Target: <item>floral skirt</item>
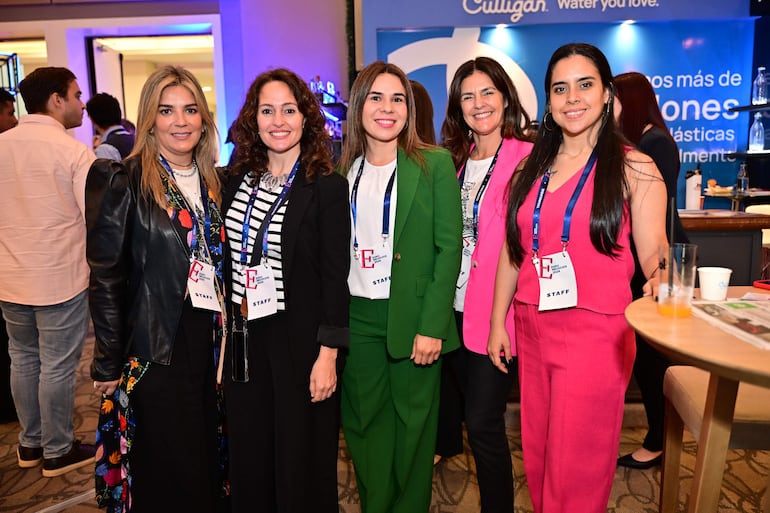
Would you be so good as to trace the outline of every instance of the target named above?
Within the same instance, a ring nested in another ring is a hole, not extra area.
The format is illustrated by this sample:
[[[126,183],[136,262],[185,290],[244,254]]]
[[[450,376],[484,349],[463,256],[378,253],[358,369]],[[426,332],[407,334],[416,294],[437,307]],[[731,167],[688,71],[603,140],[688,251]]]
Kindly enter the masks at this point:
[[[108,513],[123,513],[131,510],[131,472],[128,458],[135,432],[135,421],[129,398],[132,391],[149,367],[150,363],[142,361],[135,357],[131,357],[124,367],[118,387],[112,395],[103,394],[96,436],[96,455],[95,484],[97,505],[101,508],[106,508]]]

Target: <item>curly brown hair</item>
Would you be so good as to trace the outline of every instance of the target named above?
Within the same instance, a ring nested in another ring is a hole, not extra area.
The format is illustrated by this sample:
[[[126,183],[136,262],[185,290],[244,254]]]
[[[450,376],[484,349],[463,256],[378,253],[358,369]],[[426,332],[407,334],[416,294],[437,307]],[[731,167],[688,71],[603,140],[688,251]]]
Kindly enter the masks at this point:
[[[246,169],[252,178],[252,183],[256,183],[264,172],[268,172],[268,148],[260,138],[257,118],[258,114],[260,92],[267,83],[277,81],[285,83],[295,97],[299,110],[305,118],[300,144],[301,149],[300,166],[305,172],[306,179],[311,182],[316,173],[323,175],[331,174],[334,169],[330,150],[331,140],[325,129],[326,119],[320,108],[319,102],[306,83],[293,72],[283,67],[262,73],[252,82],[240,112],[231,129],[232,142],[236,145],[228,172],[236,175]]]

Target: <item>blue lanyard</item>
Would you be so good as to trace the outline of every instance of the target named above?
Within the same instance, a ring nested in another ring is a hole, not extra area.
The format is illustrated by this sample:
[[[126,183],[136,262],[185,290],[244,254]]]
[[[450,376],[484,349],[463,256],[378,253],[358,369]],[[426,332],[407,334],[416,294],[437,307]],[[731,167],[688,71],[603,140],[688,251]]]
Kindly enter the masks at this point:
[[[472,223],[474,240],[478,240],[478,227],[480,203],[482,199],[489,182],[499,154],[500,149],[502,145],[502,141],[501,141],[492,160],[492,161],[475,197],[472,210],[473,214],[473,219]],[[466,164],[462,167],[458,176],[458,182],[461,188],[463,184],[465,176],[465,172],[467,165],[467,160]]]
[[[199,177],[201,192],[201,201],[203,205],[204,221],[204,238],[209,246],[211,244],[210,235],[211,219],[209,211],[208,194],[205,182],[199,173]],[[198,218],[194,208],[188,202],[182,193],[182,198],[192,219],[192,234],[190,247],[193,258],[195,258],[198,244],[197,233],[199,226]],[[173,181],[176,182],[174,171],[164,157],[160,154],[159,158],[161,163],[170,175]],[[193,163],[197,168],[197,163],[193,159]]]
[[[358,245],[356,229],[357,215],[357,199],[358,189],[364,167],[365,159],[363,155],[353,186],[351,193],[351,200],[350,200],[352,216],[354,240],[353,245],[354,253],[354,257],[358,259]],[[390,209],[392,192],[397,169],[397,164],[391,175],[387,184],[383,204],[382,229],[382,236],[385,241],[389,235]]]
[[[273,216],[286,200],[297,171],[301,159],[298,157],[279,195],[271,206],[262,222],[259,230],[263,232],[262,241],[262,256],[267,257],[268,249],[268,229]],[[246,207],[242,229],[242,237],[240,255],[240,263],[245,266],[247,262],[248,244],[248,237],[250,229],[250,222],[252,210],[257,197],[259,186],[258,182],[253,188],[250,194]]]
[[[568,203],[564,216],[563,228],[561,237],[562,247],[566,248],[569,240],[572,214],[578,198],[579,197],[597,158],[597,150],[594,148],[582,172],[578,183]],[[533,235],[533,258],[537,258],[539,247],[540,219],[541,210],[548,184],[550,180],[551,173],[549,169],[543,176],[539,190],[533,214],[533,225],[532,229]]]

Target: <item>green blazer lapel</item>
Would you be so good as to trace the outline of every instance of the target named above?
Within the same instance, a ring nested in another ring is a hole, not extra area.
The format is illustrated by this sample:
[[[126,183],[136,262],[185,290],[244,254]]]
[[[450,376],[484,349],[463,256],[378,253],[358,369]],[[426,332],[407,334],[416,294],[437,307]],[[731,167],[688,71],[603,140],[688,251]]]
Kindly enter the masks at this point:
[[[400,236],[403,231],[415,195],[422,170],[417,163],[409,158],[403,150],[399,146],[397,160],[397,200],[394,235],[394,248],[398,241]]]

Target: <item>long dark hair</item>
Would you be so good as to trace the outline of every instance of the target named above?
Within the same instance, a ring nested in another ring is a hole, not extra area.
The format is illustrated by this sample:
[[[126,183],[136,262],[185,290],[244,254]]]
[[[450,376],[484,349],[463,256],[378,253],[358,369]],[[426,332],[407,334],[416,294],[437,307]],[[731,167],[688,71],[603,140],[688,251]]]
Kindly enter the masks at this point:
[[[433,122],[434,112],[432,101],[429,94],[423,85],[419,82],[414,80],[410,80],[415,100],[416,118],[416,125],[417,134],[423,142],[433,145],[436,144],[435,130]]]
[[[398,137],[398,146],[404,150],[408,157],[414,160],[420,167],[424,166],[424,160],[418,150],[434,147],[422,141],[418,135],[416,127],[416,112],[414,94],[411,84],[405,73],[396,65],[378,60],[368,65],[360,71],[351,88],[347,116],[347,136],[339,163],[340,172],[345,176],[357,157],[365,154],[367,141],[362,119],[363,108],[374,81],[382,74],[391,74],[398,78],[404,88],[406,94],[407,114],[407,122]]]
[[[456,70],[449,89],[446,116],[441,129],[441,145],[449,150],[451,154],[456,168],[461,166],[468,158],[472,141],[472,135],[463,115],[461,105],[461,85],[464,79],[476,71],[486,74],[503,97],[504,101],[508,104],[504,111],[501,133],[504,139],[515,138],[521,140],[532,140],[525,131],[530,124],[530,118],[522,106],[515,87],[509,76],[504,69],[496,60],[486,57],[478,57],[465,62]]]
[[[557,49],[550,59],[545,77],[546,113],[540,125],[533,149],[523,169],[513,175],[509,193],[506,235],[510,259],[518,266],[523,261],[524,252],[517,223],[518,211],[536,181],[544,174],[556,157],[563,136],[561,127],[555,124],[550,113],[550,91],[553,69],[559,61],[577,54],[590,60],[597,68],[604,89],[611,91],[603,113],[596,146],[597,160],[595,171],[593,200],[590,217],[590,238],[595,250],[606,255],[614,255],[621,246],[617,240],[623,217],[625,196],[628,190],[625,174],[625,139],[615,126],[613,103],[613,78],[609,64],[603,53],[592,45],[581,43],[570,43]]]
[[[308,181],[312,180],[316,173],[327,175],[333,172],[330,147],[330,138],[325,129],[326,120],[321,110],[317,99],[310,90],[306,83],[293,72],[287,69],[281,68],[261,73],[254,81],[250,87],[240,112],[230,131],[235,147],[229,173],[237,174],[244,170],[249,171],[255,184],[264,172],[268,172],[268,148],[260,138],[257,118],[259,106],[259,96],[262,88],[269,82],[278,81],[286,84],[296,99],[299,111],[303,114],[305,121],[300,142],[301,151],[300,164]]]
[[[617,75],[614,79],[616,94],[621,103],[622,107],[619,117],[619,128],[630,142],[638,146],[645,128],[649,124],[659,128],[667,135],[671,142],[675,144],[661,113],[654,89],[648,80],[643,74],[636,72],[629,72]]]

